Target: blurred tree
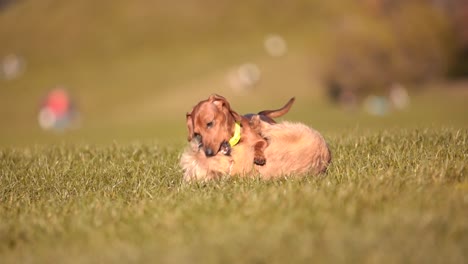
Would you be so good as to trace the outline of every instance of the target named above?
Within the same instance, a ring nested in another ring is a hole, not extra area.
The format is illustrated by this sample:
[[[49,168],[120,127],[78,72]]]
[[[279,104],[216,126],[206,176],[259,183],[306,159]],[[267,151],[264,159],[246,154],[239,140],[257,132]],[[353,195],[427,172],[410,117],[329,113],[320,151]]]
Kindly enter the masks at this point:
[[[14,2],[16,1],[14,0],[0,0],[0,11],[5,8],[7,7]]]
[[[468,23],[468,1],[464,0],[453,0],[448,2],[453,3],[448,6],[448,13],[453,17],[456,36],[456,43],[457,47],[456,52],[456,58],[455,62],[452,66],[451,71],[451,75],[455,77],[467,77],[468,75]]]
[[[384,0],[367,0],[355,3],[354,13],[343,9],[344,15],[333,24],[331,32],[334,44],[330,59],[328,63],[325,77],[330,89],[336,94],[337,87],[344,93],[353,92],[357,97],[371,93],[381,93],[385,91],[394,83],[417,83],[442,78],[446,76],[453,61],[455,52],[453,28],[447,13],[443,12],[429,1],[407,0],[388,1]]]

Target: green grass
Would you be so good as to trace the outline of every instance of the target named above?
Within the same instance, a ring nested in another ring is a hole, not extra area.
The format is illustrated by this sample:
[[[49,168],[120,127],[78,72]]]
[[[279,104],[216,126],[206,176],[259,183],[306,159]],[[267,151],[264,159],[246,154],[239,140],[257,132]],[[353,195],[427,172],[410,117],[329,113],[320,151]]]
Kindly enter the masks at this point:
[[[310,262],[356,263],[465,263],[468,257],[468,206],[467,147],[468,133],[465,129],[434,128],[430,129],[403,129],[396,132],[379,131],[365,135],[357,131],[328,137],[333,153],[333,162],[326,176],[268,181],[234,178],[206,183],[183,184],[177,162],[182,147],[162,148],[154,144],[92,146],[84,144],[18,148],[4,148],[0,150],[0,255],[4,263],[22,262],[89,263],[116,262],[197,263],[253,262],[260,263]]]
[[[466,161],[468,157],[467,82],[446,82],[409,86],[411,101],[409,108],[381,117],[370,116],[361,109],[346,112],[324,99],[323,72],[334,46],[335,26],[350,17],[366,13],[350,1],[298,1],[294,6],[286,1],[273,4],[264,0],[242,2],[214,1],[200,5],[199,1],[174,2],[82,1],[18,1],[0,12],[0,59],[13,52],[26,60],[26,71],[17,79],[0,81],[0,263],[222,263],[226,262],[243,263],[466,263],[468,258],[468,185]],[[243,113],[278,107],[295,95],[297,100],[285,119],[303,122],[321,131],[330,143],[333,153],[333,162],[326,176],[268,181],[234,178],[206,183],[185,184],[177,161],[186,137],[185,112],[213,92],[226,96],[237,111]],[[81,128],[63,133],[42,132],[37,123],[37,109],[46,92],[58,85],[68,88],[77,102],[82,117]],[[244,62],[257,63],[262,72],[261,82],[246,96],[235,94],[226,83],[227,72]],[[282,58],[270,58],[263,49],[264,36],[272,33],[281,34],[287,41],[288,53]]]

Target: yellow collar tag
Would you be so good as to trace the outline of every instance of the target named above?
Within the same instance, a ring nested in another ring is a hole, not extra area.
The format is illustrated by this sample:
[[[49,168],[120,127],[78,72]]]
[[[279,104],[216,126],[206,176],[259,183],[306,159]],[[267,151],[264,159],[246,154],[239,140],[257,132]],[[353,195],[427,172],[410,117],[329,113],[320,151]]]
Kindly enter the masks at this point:
[[[236,122],[235,125],[235,131],[233,136],[229,141],[230,146],[232,147],[239,143],[241,136],[241,128],[240,124]]]

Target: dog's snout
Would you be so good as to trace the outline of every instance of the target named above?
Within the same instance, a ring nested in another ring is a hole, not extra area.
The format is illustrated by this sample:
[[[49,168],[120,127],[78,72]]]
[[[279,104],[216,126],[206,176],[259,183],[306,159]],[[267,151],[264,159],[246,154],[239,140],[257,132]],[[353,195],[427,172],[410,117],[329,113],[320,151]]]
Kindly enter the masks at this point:
[[[214,151],[210,148],[206,148],[205,151],[205,155],[208,157],[214,156]]]

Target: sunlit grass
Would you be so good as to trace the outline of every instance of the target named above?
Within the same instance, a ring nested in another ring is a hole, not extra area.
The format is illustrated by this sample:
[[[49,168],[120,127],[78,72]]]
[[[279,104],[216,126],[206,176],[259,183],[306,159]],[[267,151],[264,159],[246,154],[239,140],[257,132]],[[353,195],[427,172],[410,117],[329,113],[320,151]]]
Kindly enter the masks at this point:
[[[323,263],[465,263],[468,257],[467,103],[466,88],[450,89],[450,82],[408,88],[411,102],[408,108],[381,116],[371,116],[359,106],[352,111],[346,111],[326,100],[322,74],[332,52],[334,28],[354,4],[341,1],[298,1],[298,6],[286,2],[272,4],[263,0],[244,3],[215,1],[201,9],[198,1],[183,3],[115,1],[111,3],[92,1],[19,1],[0,13],[0,59],[13,52],[26,60],[25,72],[15,80],[0,80],[0,263],[106,263],[110,262],[189,263]],[[331,146],[334,160],[326,176],[273,180],[232,178],[206,183],[185,184],[177,161],[186,139],[185,112],[213,92],[225,95],[237,112],[244,113],[279,107],[294,95],[297,102],[284,119],[303,122],[321,131]],[[39,130],[37,112],[45,93],[58,85],[69,89],[82,115],[79,129],[56,133]],[[262,72],[260,83],[245,95],[235,94],[226,82],[227,71],[245,62],[258,64]],[[288,45],[288,53],[282,57],[269,58],[263,47],[264,36],[272,33],[283,35]]]
[[[308,262],[312,261],[349,262],[419,262],[462,263],[467,258],[468,234],[468,185],[466,159],[468,154],[466,150],[468,135],[466,130],[448,129],[412,129],[391,133],[382,131],[365,136],[355,132],[329,138],[333,154],[333,162],[326,176],[268,181],[234,178],[207,183],[183,184],[177,162],[181,148],[163,148],[150,144],[96,146],[86,145],[65,145],[31,148],[3,148],[0,153],[0,253],[7,262],[23,262],[29,260],[40,262],[56,261],[62,263],[123,261],[192,262]]]

